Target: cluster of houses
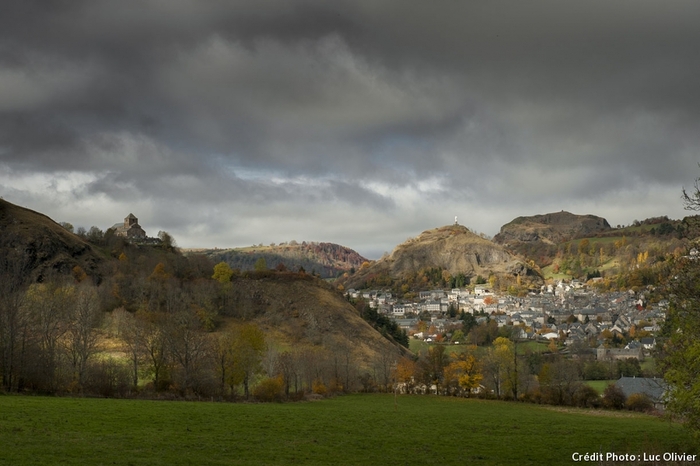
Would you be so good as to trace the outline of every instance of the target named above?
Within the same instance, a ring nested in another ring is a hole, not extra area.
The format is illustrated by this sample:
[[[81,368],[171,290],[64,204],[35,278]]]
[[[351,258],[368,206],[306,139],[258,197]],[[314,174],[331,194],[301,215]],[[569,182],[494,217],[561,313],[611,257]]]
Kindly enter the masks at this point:
[[[420,291],[417,300],[409,302],[399,300],[389,292],[378,290],[348,290],[347,295],[352,298],[363,298],[380,313],[395,319],[397,324],[416,338],[427,340],[435,339],[437,335],[419,331],[419,322],[429,316],[430,324],[439,334],[459,324],[459,315],[463,312],[477,316],[477,323],[494,319],[499,327],[510,325],[520,329],[519,339],[535,339],[557,340],[567,346],[578,344],[596,346],[595,355],[598,360],[619,360],[635,358],[641,361],[656,345],[655,335],[665,318],[669,303],[666,299],[652,306],[646,306],[644,293],[626,292],[600,293],[577,280],[544,286],[539,293],[532,293],[522,298],[495,293],[486,285],[476,285],[473,290],[463,289]],[[664,397],[667,387],[663,379],[636,377],[622,377],[615,384],[627,397],[635,393],[642,393],[648,396],[656,409],[664,410]],[[633,328],[643,337],[629,340],[625,347],[612,348],[604,344],[605,339],[628,336]]]
[[[644,295],[632,292],[599,293],[580,282],[573,280],[543,287],[540,293],[532,293],[525,297],[515,297],[496,293],[487,285],[476,285],[472,291],[465,288],[423,291],[418,294],[417,300],[408,302],[398,299],[389,292],[378,290],[347,290],[348,296],[355,299],[362,298],[380,313],[395,319],[398,325],[411,334],[427,339],[435,336],[418,332],[419,321],[430,315],[430,326],[435,328],[437,333],[442,333],[458,322],[456,317],[449,318],[450,314],[459,316],[462,312],[474,314],[479,322],[489,319],[495,320],[499,326],[512,325],[521,329],[520,339],[556,339],[568,346],[578,343],[598,346],[597,355],[599,359],[644,358],[644,351],[653,349],[656,343],[653,336],[665,318],[668,301],[663,301],[647,310]],[[645,337],[638,340],[630,341],[625,348],[607,348],[602,345],[603,339],[627,336],[633,327]]]

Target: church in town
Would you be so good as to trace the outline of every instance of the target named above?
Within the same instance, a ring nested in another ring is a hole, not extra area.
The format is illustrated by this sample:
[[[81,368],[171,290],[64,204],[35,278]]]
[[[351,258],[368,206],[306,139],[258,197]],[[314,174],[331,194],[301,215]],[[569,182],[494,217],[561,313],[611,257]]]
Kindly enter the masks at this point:
[[[123,223],[118,223],[111,227],[115,235],[125,237],[134,240],[143,240],[147,238],[146,232],[138,223],[138,219],[131,213],[125,218]]]

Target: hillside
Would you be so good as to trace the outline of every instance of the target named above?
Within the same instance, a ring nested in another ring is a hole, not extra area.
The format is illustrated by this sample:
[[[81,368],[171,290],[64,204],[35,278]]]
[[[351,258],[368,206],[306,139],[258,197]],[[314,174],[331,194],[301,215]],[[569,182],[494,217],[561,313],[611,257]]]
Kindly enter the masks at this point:
[[[665,216],[649,218],[641,221],[635,220],[631,225],[612,228],[605,219],[591,215],[575,215],[564,211],[556,213],[517,218],[502,227],[500,232],[494,239],[511,252],[526,261],[532,261],[540,267],[545,278],[564,279],[578,278],[584,280],[595,277],[603,277],[605,286],[610,289],[659,284],[668,258],[687,247],[688,241],[697,237],[700,231],[698,217],[690,216],[680,220],[671,220]]]
[[[307,273],[273,271],[234,273],[213,279],[215,263],[201,255],[183,256],[176,248],[134,244],[113,236],[102,240],[98,249],[42,214],[0,201],[0,282],[2,286],[0,309],[24,301],[29,316],[21,333],[11,328],[0,328],[5,345],[0,345],[0,369],[3,391],[35,390],[47,393],[63,393],[76,389],[91,394],[128,393],[143,390],[152,395],[168,392],[176,396],[198,395],[235,397],[241,384],[254,386],[264,378],[286,377],[287,392],[310,393],[316,384],[332,390],[355,390],[362,376],[387,385],[391,364],[409,351],[371,326],[333,286]],[[245,378],[239,372],[240,359],[232,360],[254,347],[246,338],[256,331],[267,344],[257,364],[249,363]],[[221,383],[219,362],[224,353],[230,376]],[[77,265],[96,279],[88,280],[74,270]],[[243,336],[241,328],[256,327]],[[107,375],[117,364],[118,374]],[[98,251],[102,249],[110,251],[103,258]],[[75,363],[78,351],[82,362]],[[284,366],[278,361],[285,354]],[[222,340],[229,346],[224,352]]]
[[[358,369],[368,370],[379,361],[384,359],[394,361],[408,350],[390,341],[369,325],[336,289],[323,281],[310,276],[293,273],[265,273],[233,278],[231,293],[231,305],[224,314],[227,318],[257,323],[265,332],[267,339],[280,350],[308,348],[322,348],[343,358],[348,357]]]
[[[16,254],[15,258],[20,260],[22,268],[32,281],[41,281],[45,276],[55,273],[63,274],[70,273],[75,266],[80,266],[88,275],[95,276],[98,272],[99,266],[106,260],[91,245],[77,236],[69,232],[47,216],[0,199],[0,251],[5,255],[11,255]]]
[[[305,242],[299,243],[293,242],[267,246],[260,245],[251,247],[225,250],[205,250],[199,252],[204,254],[216,262],[225,261],[231,268],[243,271],[254,269],[257,261],[264,259],[267,268],[275,268],[282,264],[286,270],[297,271],[301,268],[307,272],[317,274],[323,278],[332,278],[353,269],[357,269],[367,260],[355,251],[349,248],[337,244],[324,242]]]
[[[538,241],[548,244],[556,244],[576,238],[590,236],[611,230],[610,226],[606,219],[593,215],[577,215],[564,211],[526,217],[519,217],[501,227],[500,231],[494,238],[494,242],[501,244],[508,244],[520,242],[534,242]]]
[[[473,233],[466,227],[454,225],[426,231],[396,247],[391,254],[363,268],[351,276],[344,277],[340,282],[347,288],[351,287],[360,288],[371,286],[387,286],[399,282],[420,287],[422,280],[427,286],[430,281],[420,278],[436,273],[445,277],[463,277],[467,283],[478,277],[487,278],[492,275],[503,279],[504,283],[520,281],[523,285],[541,283],[541,278],[537,272],[505,250],[502,246],[496,244]]]

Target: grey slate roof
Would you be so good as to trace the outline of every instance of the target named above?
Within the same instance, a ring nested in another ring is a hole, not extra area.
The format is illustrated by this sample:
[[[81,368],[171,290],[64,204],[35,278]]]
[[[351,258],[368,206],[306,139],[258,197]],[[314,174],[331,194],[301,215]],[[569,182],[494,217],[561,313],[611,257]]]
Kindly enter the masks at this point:
[[[653,401],[657,403],[661,402],[668,386],[663,379],[656,378],[634,377],[621,377],[616,383],[615,385],[622,390],[626,397],[636,393],[645,394]]]

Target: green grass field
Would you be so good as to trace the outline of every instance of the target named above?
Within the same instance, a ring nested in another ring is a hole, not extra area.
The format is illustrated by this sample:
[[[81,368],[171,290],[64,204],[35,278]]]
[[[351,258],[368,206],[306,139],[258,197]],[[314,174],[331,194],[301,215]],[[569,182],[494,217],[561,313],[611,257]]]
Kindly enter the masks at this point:
[[[606,389],[608,385],[613,384],[615,384],[616,380],[590,380],[585,382],[588,385],[594,388],[599,394],[603,394],[604,390]]]
[[[440,465],[569,464],[573,452],[610,452],[638,454],[644,452],[691,452],[689,436],[679,425],[645,415],[561,409],[526,404],[427,396],[399,396],[395,407],[393,395],[350,395],[322,401],[280,404],[243,404],[0,396],[0,464],[121,465],[191,464],[252,465],[330,464],[355,465]]]

